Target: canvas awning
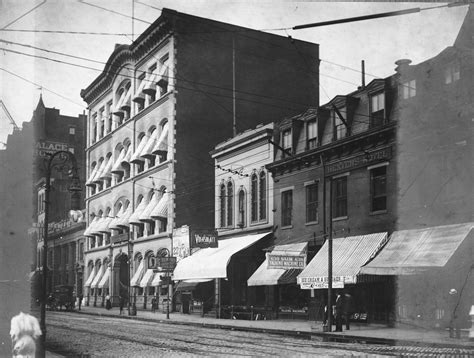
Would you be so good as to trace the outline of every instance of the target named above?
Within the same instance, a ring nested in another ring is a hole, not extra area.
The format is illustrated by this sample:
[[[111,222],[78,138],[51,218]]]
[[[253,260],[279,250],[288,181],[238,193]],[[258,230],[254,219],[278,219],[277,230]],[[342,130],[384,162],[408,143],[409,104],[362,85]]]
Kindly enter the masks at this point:
[[[142,102],[145,100],[143,92],[144,87],[145,89],[146,81],[144,77],[141,81],[139,86],[132,100],[135,102]]]
[[[170,197],[171,193],[165,192],[160,199],[158,203],[153,209],[150,213],[150,217],[153,218],[165,218],[165,220],[168,216],[168,209],[169,203],[171,196]]]
[[[144,160],[145,159],[141,157],[141,153],[146,145],[148,141],[148,138],[145,134],[141,139],[139,144],[135,151],[134,150],[133,154],[130,159],[130,162],[135,163],[143,162]]]
[[[152,286],[152,282],[154,278],[155,273],[154,273],[153,269],[147,269],[144,274],[140,282],[139,286],[142,287],[148,287]]]
[[[99,267],[97,273],[92,282],[90,286],[92,288],[98,288],[98,285],[104,273],[104,269],[103,271],[102,267]]]
[[[168,136],[169,122],[165,123],[163,127],[159,137],[155,145],[152,150],[153,155],[154,154],[161,154],[168,151]]]
[[[430,269],[442,267],[446,265],[448,261],[466,238],[474,227],[474,223],[467,223],[426,228],[421,229],[397,231],[392,234],[388,243],[375,258],[361,269],[361,273],[365,274],[382,275],[404,275],[421,273]]]
[[[93,236],[96,231],[97,230],[95,230],[101,218],[102,217],[96,216],[90,223],[89,225],[84,232],[83,236]]]
[[[120,106],[120,109],[124,110],[128,110],[129,109],[131,104],[130,102],[131,98],[132,90],[131,85],[126,92],[125,97],[124,97],[122,102]]]
[[[180,281],[176,287],[175,291],[178,292],[188,291],[192,291],[196,289],[197,285],[202,282],[190,282]]]
[[[207,248],[201,249],[195,253],[179,261],[173,273],[173,280],[178,281],[185,280],[189,282],[203,280],[218,278],[227,278],[227,266],[232,256],[238,252],[249,247],[271,233],[267,233],[250,235],[230,238],[231,239],[219,240],[217,248]]]
[[[87,186],[93,186],[96,184],[92,182],[96,176],[100,166],[99,162],[98,164],[96,164],[94,168],[93,168],[89,177],[85,184]]]
[[[99,180],[103,180],[111,178],[111,169],[113,165],[114,161],[112,156],[108,157],[110,158],[105,159],[106,163],[102,170],[98,175],[97,179]]]
[[[126,210],[123,210],[123,205],[113,222],[108,226],[112,229],[118,229],[127,228],[129,225],[129,219],[132,214],[132,207],[130,203],[129,203]]]
[[[128,221],[130,225],[131,224],[142,224],[144,223],[139,220],[140,216],[145,209],[148,203],[146,199],[143,197],[141,201],[137,207],[133,212]]]
[[[143,149],[140,154],[140,156],[146,158],[150,158],[154,156],[154,154],[152,154],[152,151],[154,147],[156,144],[158,137],[158,131],[156,128],[151,135]]]
[[[293,283],[296,283],[296,276],[301,273],[304,267],[300,269],[296,268],[287,269],[279,268],[272,268],[269,264],[268,252],[265,260],[247,281],[248,286],[273,285]],[[299,243],[275,246],[271,253],[273,255],[281,255],[282,257],[286,257],[306,255],[307,251],[307,242]]]
[[[102,288],[101,289],[107,286],[109,286],[108,285],[110,274],[111,269],[109,268],[108,267],[105,271],[104,275],[103,275],[98,284],[98,288]]]
[[[110,232],[110,223],[111,223],[113,219],[112,217],[104,216],[103,216],[101,221],[99,221],[98,227],[93,231],[101,233],[106,233]]]
[[[90,287],[94,279],[95,275],[96,274],[94,269],[92,269],[87,280],[84,285],[84,287]]]
[[[151,199],[149,201],[147,205],[139,217],[140,222],[141,221],[152,221],[154,220],[150,215],[153,210],[158,204],[160,200],[159,196],[156,192]]]
[[[139,286],[140,283],[144,273],[144,261],[143,259],[140,263],[138,268],[130,281],[130,286]]]
[[[373,234],[347,237],[333,239],[333,258],[332,263],[333,275],[332,280],[334,288],[342,288],[346,284],[356,284],[361,268],[365,264],[379,252],[387,240],[387,232]],[[302,289],[314,289],[327,288],[328,276],[328,241],[326,241],[323,246],[311,261],[297,278],[297,281]]]
[[[156,93],[156,79],[158,75],[158,72],[156,68],[152,73],[149,74],[145,80],[145,85],[142,91],[147,94],[153,94],[155,91]]]
[[[114,162],[111,169],[111,173],[118,174],[124,171],[124,169],[121,164],[125,156],[126,152],[126,147],[122,148],[117,158]]]
[[[160,276],[165,274],[163,273],[158,272],[156,273],[155,273],[154,277],[151,283],[151,286],[154,287],[159,286],[162,281],[161,280]]]
[[[130,144],[127,149],[124,157],[121,162],[120,161],[122,167],[123,167],[125,163],[125,165],[129,165],[133,151],[133,148],[131,144]]]

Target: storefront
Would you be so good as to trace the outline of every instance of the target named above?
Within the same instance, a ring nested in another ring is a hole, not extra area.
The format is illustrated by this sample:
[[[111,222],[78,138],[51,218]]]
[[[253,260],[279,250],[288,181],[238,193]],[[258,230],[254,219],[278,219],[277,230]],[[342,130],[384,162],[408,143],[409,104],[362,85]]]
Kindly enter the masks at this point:
[[[338,238],[332,239],[332,286],[334,290],[331,307],[335,304],[336,294],[345,292],[353,297],[352,320],[363,322],[383,322],[388,323],[390,314],[390,305],[391,281],[384,276],[361,276],[361,267],[371,260],[387,242],[389,236],[385,232],[365,235]],[[328,273],[328,242],[327,240],[319,251],[297,278],[297,282],[302,290],[314,290],[314,303],[316,314],[316,319],[323,320],[325,307],[327,303]]]
[[[217,317],[224,317],[223,312],[228,312],[233,306],[249,306],[253,304],[256,296],[255,289],[247,287],[248,279],[264,259],[263,249],[268,243],[266,239],[271,238],[270,232],[233,237],[219,240],[217,247],[211,247],[200,249],[191,255],[179,260],[173,274],[173,281],[179,282],[178,287],[184,283],[200,283],[194,289],[201,297],[204,313],[211,312]],[[184,297],[184,301],[197,297],[195,293],[192,297]],[[181,295],[181,305],[183,300],[183,295]]]
[[[463,328],[470,326],[469,309],[474,303],[474,283],[472,267],[474,260],[474,236],[472,231],[474,223],[465,223],[420,229],[397,231],[392,234],[389,242],[373,260],[361,269],[361,273],[379,276],[384,276],[388,275],[396,279],[397,285],[394,294],[396,300],[394,309],[397,321],[406,322],[420,326],[444,328],[450,326],[455,326]]]

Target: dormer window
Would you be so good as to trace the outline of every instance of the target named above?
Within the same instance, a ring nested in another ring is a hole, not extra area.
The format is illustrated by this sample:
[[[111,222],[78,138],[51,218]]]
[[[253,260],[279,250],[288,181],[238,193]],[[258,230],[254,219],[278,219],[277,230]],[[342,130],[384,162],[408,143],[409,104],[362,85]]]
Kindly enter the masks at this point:
[[[287,129],[283,131],[282,138],[282,146],[284,150],[285,148],[285,154],[287,154],[291,152],[292,148],[292,136],[291,129]]]
[[[332,112],[333,116],[334,130],[335,135],[334,136],[334,140],[338,140],[346,137],[347,133],[347,129],[346,125],[340,116],[343,116],[344,119],[347,120],[347,112],[346,107],[341,107],[343,108],[338,108],[339,115],[334,108]]]
[[[307,148],[310,149],[315,148],[317,145],[317,124],[316,120],[313,120],[307,123]]]
[[[405,99],[411,98],[416,96],[416,80],[414,79],[412,80],[403,82],[401,85],[402,96],[404,100]]]
[[[460,79],[460,68],[459,63],[456,62],[449,65],[447,69],[445,71],[445,84],[449,84],[454,82]]]
[[[373,127],[378,126],[383,124],[385,119],[385,97],[383,92],[371,96],[370,103],[370,126]]]

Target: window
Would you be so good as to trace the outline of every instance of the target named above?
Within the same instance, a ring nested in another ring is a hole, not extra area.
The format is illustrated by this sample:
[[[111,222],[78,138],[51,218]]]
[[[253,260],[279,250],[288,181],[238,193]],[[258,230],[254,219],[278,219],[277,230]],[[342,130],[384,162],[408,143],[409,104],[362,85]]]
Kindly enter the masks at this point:
[[[255,223],[258,219],[258,181],[257,176],[256,174],[252,174],[251,181],[251,221]]]
[[[69,127],[69,134],[71,135],[75,135],[75,127]]]
[[[281,200],[282,214],[281,212],[282,217],[281,218],[282,226],[288,226],[292,225],[292,190],[288,190],[281,193]]]
[[[157,81],[160,93],[160,96],[162,96],[168,92],[168,74],[169,70],[168,65],[169,55],[167,54],[161,58],[160,61],[161,66],[159,76],[158,81]]]
[[[106,120],[106,129],[107,133],[111,132],[111,131],[113,127],[112,123],[113,123],[112,115],[111,111],[112,107],[112,101],[109,101],[106,105],[106,114],[105,112]]]
[[[333,190],[333,218],[347,217],[347,176],[343,176],[335,179],[334,178],[332,184]]]
[[[377,168],[370,170],[370,175],[371,197],[371,211],[374,212],[379,211],[383,211],[387,209],[387,185],[386,166],[382,166]]]
[[[383,92],[371,96],[370,107],[370,124],[372,127],[380,125],[382,125],[384,121],[385,117],[385,97]]]
[[[414,80],[407,81],[402,83],[401,88],[402,86],[402,95],[403,99],[407,99],[416,96],[416,80],[412,79]]]
[[[223,183],[220,187],[220,227],[222,228],[226,226],[226,189],[224,184]]]
[[[79,246],[79,260],[82,261],[84,257],[84,244],[82,241]]]
[[[266,218],[266,214],[267,210],[266,205],[266,173],[262,171],[260,174],[259,179],[259,220],[265,220]]]
[[[445,71],[445,83],[448,84],[449,84],[456,81],[460,79],[460,70],[459,63],[453,63],[452,65],[451,63]]]
[[[227,185],[227,226],[232,226],[233,224],[233,186],[232,182],[229,182]]]
[[[346,137],[347,132],[347,128],[346,126],[340,117],[335,110],[333,110],[334,130],[335,135],[334,139],[337,140],[341,139],[345,137]],[[343,116],[346,121],[347,121],[346,110],[345,106],[344,108],[338,108],[339,113]]]
[[[317,222],[318,220],[318,185],[316,182],[315,184],[307,185],[306,188],[306,222]]]
[[[99,111],[98,120],[99,118],[99,138],[102,138],[104,135],[105,127],[105,123],[104,108],[101,108]]]
[[[238,225],[240,227],[244,227],[245,225],[245,193],[243,189],[242,188],[239,192],[238,197],[238,210],[239,208]]]
[[[94,114],[92,118],[92,123],[91,127],[92,127],[91,139],[91,143],[95,143],[97,139],[97,114]]]
[[[291,129],[286,129],[288,130],[283,131],[282,140],[282,146],[287,152],[291,152],[292,146],[292,142]]]
[[[313,120],[307,123],[307,145],[308,149],[316,148],[317,144],[317,124],[316,120]]]

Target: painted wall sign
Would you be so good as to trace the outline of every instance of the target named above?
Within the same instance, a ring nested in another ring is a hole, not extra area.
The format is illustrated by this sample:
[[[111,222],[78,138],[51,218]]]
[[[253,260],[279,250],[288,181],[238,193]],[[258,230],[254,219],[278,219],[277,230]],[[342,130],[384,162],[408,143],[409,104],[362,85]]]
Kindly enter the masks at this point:
[[[389,160],[392,156],[392,147],[387,147],[385,148],[369,152],[366,154],[361,154],[357,156],[339,161],[327,164],[325,170],[326,176],[330,176],[342,172],[376,163],[385,160]]]
[[[44,141],[39,141],[36,143],[35,150],[35,154],[40,157],[47,157],[48,154],[52,154],[58,151],[68,151],[69,146],[65,143],[58,142]]]
[[[274,255],[270,253],[267,257],[268,257],[268,269],[304,269],[306,265],[306,255]]]
[[[216,230],[191,230],[191,248],[207,248],[211,247],[215,248],[218,247],[218,234]]]

